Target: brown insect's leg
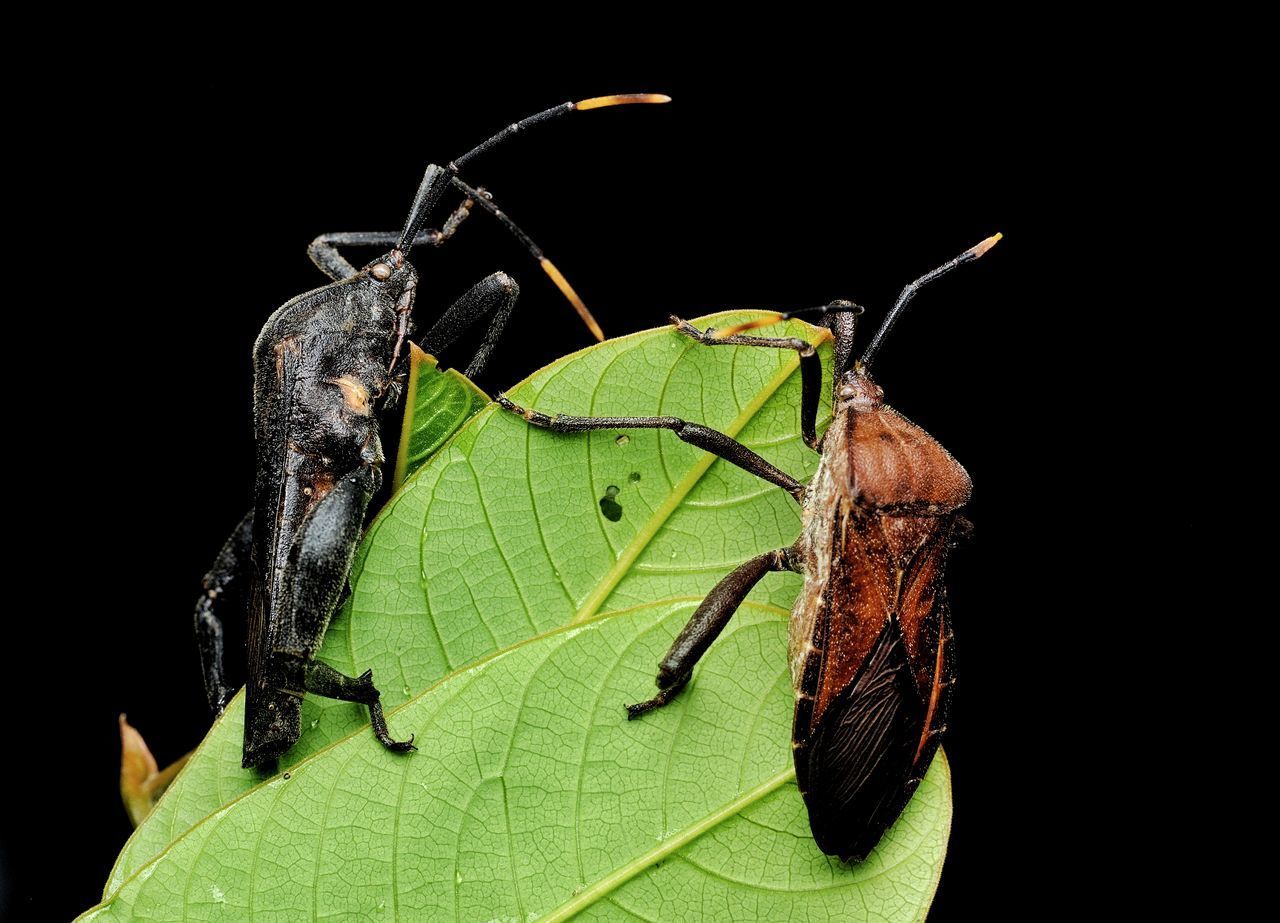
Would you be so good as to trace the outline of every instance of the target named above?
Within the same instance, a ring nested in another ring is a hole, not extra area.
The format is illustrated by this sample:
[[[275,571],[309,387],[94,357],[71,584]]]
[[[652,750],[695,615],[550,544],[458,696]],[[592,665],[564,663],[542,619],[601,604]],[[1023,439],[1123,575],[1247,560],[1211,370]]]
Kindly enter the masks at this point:
[[[480,281],[457,300],[436,322],[422,340],[422,349],[437,357],[475,322],[491,314],[492,320],[482,342],[466,370],[466,376],[473,378],[481,372],[503,331],[518,298],[520,286],[504,272],[496,272]]]
[[[669,318],[677,330],[704,345],[712,346],[722,345],[748,346],[796,350],[799,356],[802,381],[801,414],[801,433],[806,444],[816,451],[818,447],[816,432],[817,413],[820,401],[822,374],[821,360],[812,344],[800,338],[788,337],[760,337],[737,334],[721,337],[714,336],[714,327],[703,331],[673,315]]]
[[[691,423],[675,417],[581,417],[559,414],[549,416],[540,412],[521,408],[500,392],[494,400],[504,408],[523,417],[531,424],[558,432],[576,432],[604,429],[646,428],[651,429],[668,429],[683,441],[709,452],[749,472],[786,490],[799,502],[803,496],[804,485],[729,436],[697,423]]]
[[[304,685],[306,691],[330,698],[364,704],[369,708],[372,727],[379,741],[390,750],[401,752],[416,749],[413,744],[414,734],[406,741],[396,741],[390,736],[380,701],[380,694],[373,684],[371,671],[367,670],[359,677],[351,677],[341,673],[321,661],[313,660],[306,663]]]
[[[626,707],[629,719],[634,719],[669,702],[689,681],[694,666],[718,636],[754,586],[768,573],[796,569],[800,566],[791,548],[771,551],[748,560],[720,581],[708,594],[675,640],[660,664],[656,681],[659,691],[652,699]]]
[[[225,681],[223,626],[217,611],[220,597],[244,572],[249,560],[254,515],[252,509],[241,520],[218,554],[210,570],[202,580],[203,592],[195,605],[195,630],[205,687],[210,709],[215,717],[222,713],[233,692]]]

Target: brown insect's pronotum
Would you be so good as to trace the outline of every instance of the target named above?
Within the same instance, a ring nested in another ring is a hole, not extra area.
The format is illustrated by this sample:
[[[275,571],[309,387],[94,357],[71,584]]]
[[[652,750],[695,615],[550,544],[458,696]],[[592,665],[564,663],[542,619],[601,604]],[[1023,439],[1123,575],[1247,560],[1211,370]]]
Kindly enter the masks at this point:
[[[803,507],[803,531],[794,546],[758,554],[720,581],[707,595],[658,666],[657,696],[627,708],[630,719],[667,704],[689,681],[693,669],[753,587],[769,572],[792,570],[806,578],[790,621],[790,664],[796,696],[792,739],[797,777],[818,847],[849,862],[864,859],[900,814],[931,763],[942,735],[954,676],[951,626],[943,577],[948,550],[956,534],[969,528],[959,511],[969,498],[972,484],[965,470],[935,439],[884,403],[882,390],[870,377],[870,367],[887,332],[920,287],[960,265],[979,258],[1001,238],[998,233],[905,287],[860,360],[851,361],[858,306],[841,300],[817,309],[834,335],[833,418],[821,441],[815,433],[823,370],[815,346],[799,338],[744,336],[743,332],[803,312],[775,315],[724,331],[700,330],[673,316],[676,329],[703,344],[794,349],[799,355],[802,380],[801,432],[806,444],[822,455],[816,474],[806,486],[733,439],[701,425],[672,417],[579,417],[525,410],[499,394],[498,402],[535,425],[561,432],[631,428],[661,428],[788,491]]]

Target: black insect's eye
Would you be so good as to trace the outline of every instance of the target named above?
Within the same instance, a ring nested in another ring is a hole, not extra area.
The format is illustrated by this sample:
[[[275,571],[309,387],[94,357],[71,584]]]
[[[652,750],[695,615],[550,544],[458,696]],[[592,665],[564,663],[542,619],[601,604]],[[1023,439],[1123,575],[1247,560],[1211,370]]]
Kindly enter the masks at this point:
[[[392,272],[392,268],[389,264],[380,262],[374,265],[370,271],[373,277],[380,281],[385,281],[390,278]]]

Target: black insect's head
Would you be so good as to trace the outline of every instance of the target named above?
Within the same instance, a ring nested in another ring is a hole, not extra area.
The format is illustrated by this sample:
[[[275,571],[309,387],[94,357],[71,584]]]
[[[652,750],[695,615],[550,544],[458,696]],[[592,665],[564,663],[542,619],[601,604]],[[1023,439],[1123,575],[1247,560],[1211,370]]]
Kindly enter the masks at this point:
[[[404,252],[397,248],[390,251],[362,268],[361,273],[386,292],[389,297],[397,300],[405,291],[412,291],[416,284],[417,279],[416,272],[405,256]]]

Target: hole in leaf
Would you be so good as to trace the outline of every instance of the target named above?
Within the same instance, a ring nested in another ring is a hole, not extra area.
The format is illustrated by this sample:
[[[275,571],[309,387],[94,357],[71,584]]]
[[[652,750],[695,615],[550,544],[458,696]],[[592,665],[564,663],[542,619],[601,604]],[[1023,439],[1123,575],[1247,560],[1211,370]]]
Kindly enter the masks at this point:
[[[615,522],[620,521],[622,514],[622,508],[616,499],[620,489],[614,485],[609,485],[606,489],[605,495],[599,499],[599,504],[603,515],[609,520]]]

